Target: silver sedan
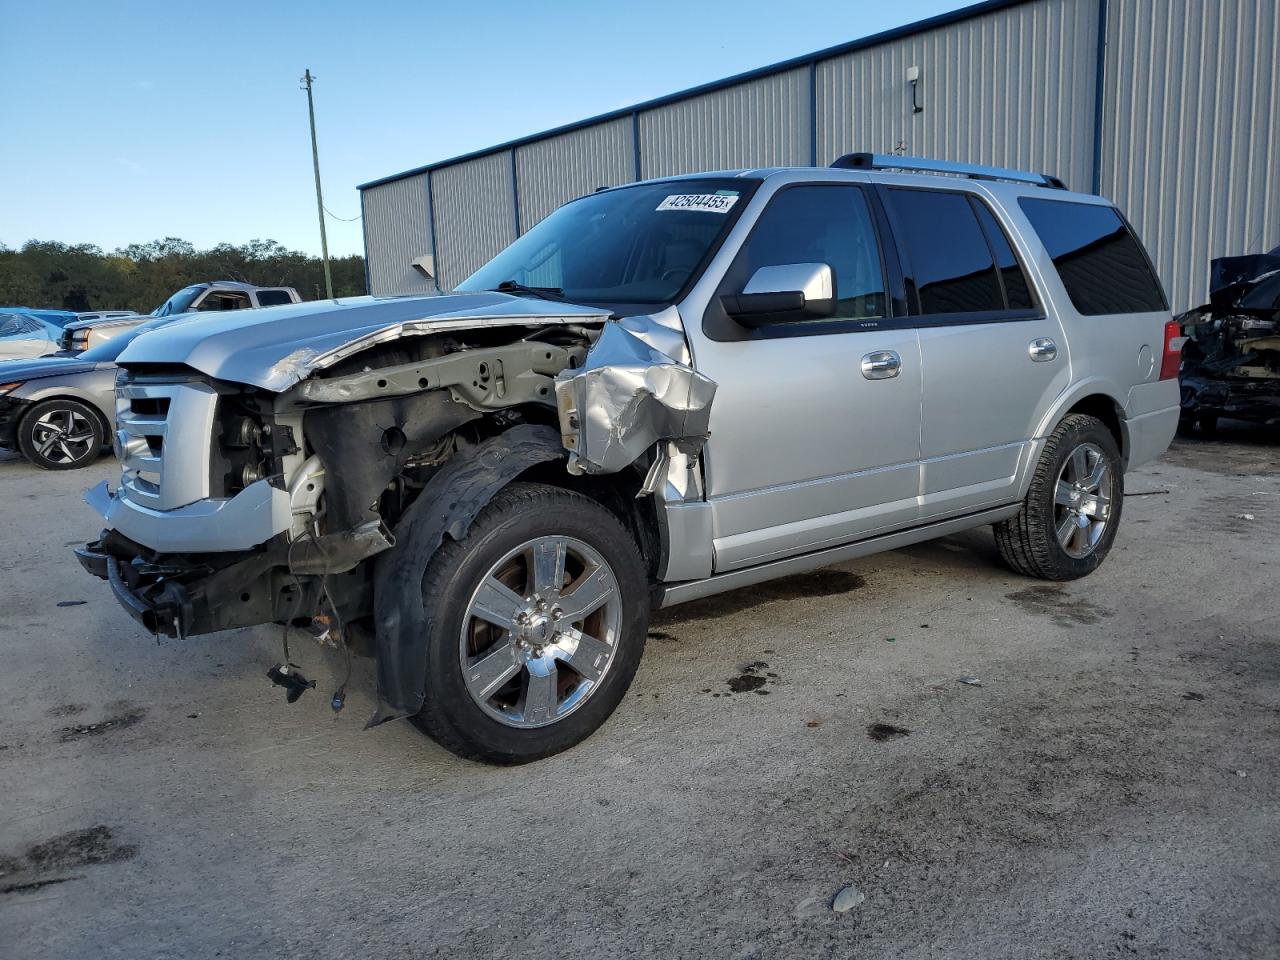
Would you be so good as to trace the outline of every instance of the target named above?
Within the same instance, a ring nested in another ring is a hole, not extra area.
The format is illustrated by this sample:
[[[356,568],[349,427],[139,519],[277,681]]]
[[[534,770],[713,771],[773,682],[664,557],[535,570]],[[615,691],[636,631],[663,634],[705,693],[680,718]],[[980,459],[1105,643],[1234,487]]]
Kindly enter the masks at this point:
[[[55,356],[32,359],[0,361],[0,448],[15,449],[35,465],[52,470],[75,469],[95,461],[114,432],[116,359],[133,338],[171,319],[165,318],[139,326],[75,357]]]

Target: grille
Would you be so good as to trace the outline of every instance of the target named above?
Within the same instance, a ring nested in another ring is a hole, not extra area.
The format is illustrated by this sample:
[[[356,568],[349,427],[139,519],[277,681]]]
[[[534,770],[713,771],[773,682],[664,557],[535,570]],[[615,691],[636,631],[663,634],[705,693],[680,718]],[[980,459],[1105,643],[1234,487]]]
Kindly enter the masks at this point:
[[[159,510],[170,510],[210,497],[211,437],[218,399],[218,393],[209,385],[198,381],[157,381],[126,378],[117,388],[117,419],[116,446],[123,470],[121,484],[126,496],[137,504]]]

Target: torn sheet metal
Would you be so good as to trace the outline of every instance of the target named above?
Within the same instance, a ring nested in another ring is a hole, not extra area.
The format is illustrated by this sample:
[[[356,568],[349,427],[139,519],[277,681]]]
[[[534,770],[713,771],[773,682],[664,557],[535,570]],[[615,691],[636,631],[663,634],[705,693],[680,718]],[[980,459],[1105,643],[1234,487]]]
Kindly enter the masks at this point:
[[[630,465],[661,441],[672,441],[685,453],[696,454],[707,440],[711,407],[717,385],[712,380],[645,343],[618,323],[608,323],[579,369],[564,370],[556,379],[556,392],[563,444],[570,452],[570,473],[614,473]]]
[[[1210,303],[1175,318],[1188,338],[1183,348],[1180,375],[1183,420],[1210,425],[1223,416],[1266,423],[1280,420],[1280,247],[1267,254],[1219,258],[1211,262]]]

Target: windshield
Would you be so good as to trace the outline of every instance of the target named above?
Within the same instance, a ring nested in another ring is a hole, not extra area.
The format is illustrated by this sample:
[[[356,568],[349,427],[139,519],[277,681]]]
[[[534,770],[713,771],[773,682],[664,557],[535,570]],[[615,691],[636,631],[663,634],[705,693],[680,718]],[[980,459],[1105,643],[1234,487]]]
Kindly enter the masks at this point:
[[[701,273],[760,181],[737,178],[698,178],[627,187],[590,195],[563,205],[455,288],[461,291],[495,290],[506,281],[527,287],[550,289],[570,301],[589,304],[670,304]]]
[[[192,303],[201,292],[205,289],[205,285],[194,285],[183,289],[174,294],[159,307],[153,311],[153,316],[169,316],[189,311]]]

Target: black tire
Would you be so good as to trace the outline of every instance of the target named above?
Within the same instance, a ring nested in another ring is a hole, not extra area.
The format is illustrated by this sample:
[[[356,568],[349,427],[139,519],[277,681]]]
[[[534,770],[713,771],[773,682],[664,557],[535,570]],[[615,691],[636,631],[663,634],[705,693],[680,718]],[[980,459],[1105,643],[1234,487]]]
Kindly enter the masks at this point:
[[[621,701],[634,677],[645,645],[649,609],[647,576],[634,538],[611,512],[587,497],[557,487],[528,483],[515,483],[502,490],[477,517],[463,541],[445,540],[428,564],[422,580],[425,609],[429,610],[424,706],[410,721],[442,746],[461,757],[499,764],[520,764],[544,758],[577,744],[601,726]],[[461,656],[462,630],[471,598],[491,569],[512,551],[539,537],[569,537],[587,545],[600,555],[611,570],[620,600],[620,617],[611,661],[598,685],[572,712],[544,726],[521,728],[508,725],[490,715],[468,691]]]
[[[1216,437],[1218,432],[1219,416],[1217,413],[1202,413],[1198,415],[1196,422],[1199,432],[1204,438],[1209,439]]]
[[[52,399],[37,403],[24,415],[17,429],[18,446],[24,457],[37,466],[47,470],[69,470],[86,466],[98,459],[105,441],[105,430],[98,413],[86,404],[72,399]],[[60,432],[60,436],[49,447],[50,440],[56,435],[54,431]]]
[[[995,540],[1002,559],[1015,573],[1055,581],[1071,580],[1088,575],[1100,566],[1112,546],[1121,517],[1123,502],[1123,463],[1115,438],[1105,425],[1094,417],[1082,414],[1070,414],[1061,421],[1047,442],[1020,510],[1013,518],[994,525]],[[1074,451],[1086,444],[1105,457],[1109,471],[1110,509],[1098,540],[1084,556],[1073,556],[1059,539],[1059,513],[1069,510],[1056,502],[1059,479]]]

